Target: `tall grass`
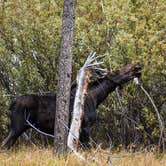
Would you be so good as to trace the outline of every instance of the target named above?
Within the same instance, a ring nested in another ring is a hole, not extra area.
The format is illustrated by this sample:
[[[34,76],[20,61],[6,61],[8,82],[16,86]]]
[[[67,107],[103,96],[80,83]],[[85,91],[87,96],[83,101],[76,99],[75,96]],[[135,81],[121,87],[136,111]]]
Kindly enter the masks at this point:
[[[105,166],[109,165],[114,166],[166,166],[166,155],[163,154],[162,156],[158,157],[157,156],[154,152],[146,152],[137,154],[130,154],[126,152],[122,152],[115,154],[109,155],[108,157],[108,152],[104,151],[105,150],[98,152],[93,151],[89,152],[80,152],[84,157],[89,159],[86,161],[80,161],[74,154],[70,154],[65,157],[59,157],[53,156],[52,149],[52,148],[27,147],[26,147],[22,147],[22,148],[10,151],[6,151],[0,152],[0,166],[84,166],[88,165],[97,166]],[[91,161],[93,157],[94,161]]]

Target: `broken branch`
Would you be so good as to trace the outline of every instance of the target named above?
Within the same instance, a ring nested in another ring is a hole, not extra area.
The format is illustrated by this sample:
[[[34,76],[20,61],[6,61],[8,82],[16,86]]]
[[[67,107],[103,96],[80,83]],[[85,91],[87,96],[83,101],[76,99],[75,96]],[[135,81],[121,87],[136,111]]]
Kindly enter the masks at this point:
[[[105,70],[98,67],[99,65],[103,64],[103,62],[99,62],[95,61],[96,60],[99,58],[103,57],[103,55],[101,56],[95,57],[96,53],[94,51],[93,53],[91,52],[82,68],[79,71],[77,77],[77,89],[75,97],[73,113],[73,115],[70,128],[68,137],[67,146],[76,154],[77,154],[77,150],[79,137],[80,133],[81,126],[84,112],[84,103],[85,95],[87,92],[88,85],[89,81],[90,73],[90,69],[94,69],[97,65],[97,69],[98,68],[105,71]],[[93,63],[94,61],[96,62],[94,63]]]

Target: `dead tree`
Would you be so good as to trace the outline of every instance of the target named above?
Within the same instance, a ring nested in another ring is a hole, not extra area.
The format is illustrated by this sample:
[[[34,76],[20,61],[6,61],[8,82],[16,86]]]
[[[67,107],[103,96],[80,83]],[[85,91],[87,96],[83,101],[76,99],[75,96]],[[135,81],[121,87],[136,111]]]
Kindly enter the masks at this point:
[[[104,69],[100,69],[98,66],[104,62],[98,62],[92,63],[96,60],[102,56],[96,57],[95,58],[95,53],[92,53],[87,59],[85,63],[81,69],[80,70],[77,76],[77,88],[75,98],[73,111],[73,115],[70,129],[69,131],[68,140],[67,144],[69,148],[77,154],[76,152],[77,150],[79,138],[81,127],[84,111],[84,105],[85,97],[87,93],[89,76],[90,76],[90,72],[89,69],[97,66],[99,71],[100,70],[105,71]]]

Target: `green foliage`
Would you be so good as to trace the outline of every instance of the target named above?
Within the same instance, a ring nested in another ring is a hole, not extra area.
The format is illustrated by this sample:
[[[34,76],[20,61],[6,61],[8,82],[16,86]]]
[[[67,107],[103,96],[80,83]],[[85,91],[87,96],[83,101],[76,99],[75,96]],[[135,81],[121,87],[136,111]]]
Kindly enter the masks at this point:
[[[107,54],[108,56],[104,59],[105,67],[112,69],[118,68],[129,63],[139,63],[143,66],[142,81],[144,85],[154,100],[164,121],[166,121],[165,109],[162,109],[166,99],[166,92],[165,39],[165,30],[166,20],[164,0],[151,0],[147,1],[139,0],[107,0],[93,1],[89,0],[85,1],[78,0],[76,7],[76,18],[73,65],[73,79],[75,78],[78,70],[84,62],[87,55],[93,50],[99,54]],[[61,24],[62,2],[59,0],[55,1],[51,0],[47,1],[32,0],[28,1],[23,0],[21,1],[14,0],[6,1],[1,0],[0,7],[0,97],[1,99],[0,130],[5,131],[5,125],[7,121],[6,114],[10,99],[4,95],[9,94],[37,93],[48,92],[56,92],[58,61],[60,53],[61,43]],[[138,136],[146,143],[150,143],[150,136],[155,143],[159,136],[159,128],[157,116],[146,96],[131,83],[125,87],[122,92],[123,102],[126,112],[122,113],[122,109],[119,104],[116,94],[112,94],[106,102],[99,109],[99,117],[105,121],[101,125],[101,132],[95,132],[94,137],[100,140],[107,138],[108,133],[115,145],[122,144],[131,144]],[[136,121],[137,125],[133,123],[130,119]],[[133,137],[131,132],[134,132],[135,136]],[[99,129],[94,127],[94,131]]]

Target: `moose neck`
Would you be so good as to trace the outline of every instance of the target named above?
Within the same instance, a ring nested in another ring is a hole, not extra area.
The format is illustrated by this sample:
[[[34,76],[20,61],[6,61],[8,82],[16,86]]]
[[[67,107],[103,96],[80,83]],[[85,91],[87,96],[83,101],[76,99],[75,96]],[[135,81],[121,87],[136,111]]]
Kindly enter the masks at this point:
[[[114,82],[115,81],[109,79],[106,77],[103,78],[98,80],[92,85],[93,86],[89,88],[91,97],[93,98],[94,102],[96,107],[102,102],[106,99],[109,94],[110,93],[115,90],[118,85],[118,84]]]

